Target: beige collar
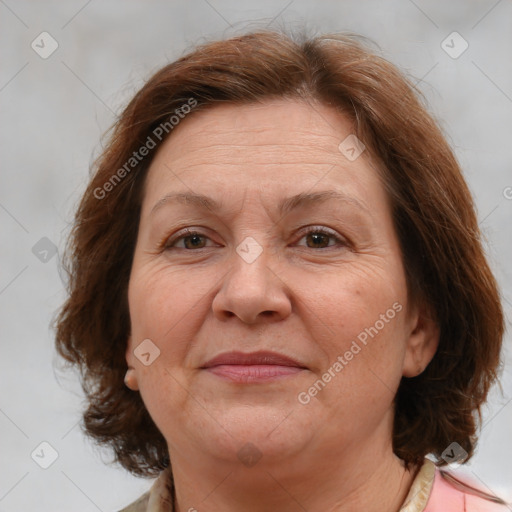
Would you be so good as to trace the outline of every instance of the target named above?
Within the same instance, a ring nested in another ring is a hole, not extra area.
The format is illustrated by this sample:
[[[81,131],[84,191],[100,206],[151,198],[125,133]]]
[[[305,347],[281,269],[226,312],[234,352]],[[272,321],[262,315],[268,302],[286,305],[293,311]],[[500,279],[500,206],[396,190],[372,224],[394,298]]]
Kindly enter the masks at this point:
[[[169,483],[171,480],[171,468],[170,466],[160,474],[150,490],[147,508],[144,512],[173,512],[173,498],[171,490],[169,487]]]
[[[412,484],[409,492],[399,512],[422,512],[425,508],[433,486],[436,469],[435,465],[430,459],[425,458],[424,462],[414,480]]]

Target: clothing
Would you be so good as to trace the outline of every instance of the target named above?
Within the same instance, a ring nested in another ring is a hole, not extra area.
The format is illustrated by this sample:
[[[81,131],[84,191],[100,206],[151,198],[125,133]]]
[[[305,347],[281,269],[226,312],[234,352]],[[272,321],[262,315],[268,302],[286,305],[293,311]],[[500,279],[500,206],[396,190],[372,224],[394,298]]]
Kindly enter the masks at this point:
[[[510,509],[505,505],[493,502],[483,496],[487,493],[471,488],[459,480],[452,477],[450,473],[439,470],[432,461],[426,459],[413,482],[409,492],[399,512],[504,512]]]
[[[426,458],[411,486],[410,490],[399,512],[505,512],[511,510],[506,506],[484,498],[484,493],[474,489],[439,470],[432,461]],[[169,470],[164,470],[154,483],[150,490],[135,502],[119,512],[172,512],[172,495],[167,486],[169,479]]]

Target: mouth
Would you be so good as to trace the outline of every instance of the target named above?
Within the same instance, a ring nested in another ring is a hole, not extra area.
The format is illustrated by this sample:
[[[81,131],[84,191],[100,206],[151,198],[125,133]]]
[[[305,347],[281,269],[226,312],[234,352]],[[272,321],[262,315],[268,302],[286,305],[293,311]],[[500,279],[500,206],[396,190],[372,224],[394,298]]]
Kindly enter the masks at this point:
[[[297,361],[278,353],[265,351],[251,353],[233,352],[221,354],[206,362],[201,368],[218,377],[235,382],[249,383],[250,382],[261,382],[295,376],[308,368]]]

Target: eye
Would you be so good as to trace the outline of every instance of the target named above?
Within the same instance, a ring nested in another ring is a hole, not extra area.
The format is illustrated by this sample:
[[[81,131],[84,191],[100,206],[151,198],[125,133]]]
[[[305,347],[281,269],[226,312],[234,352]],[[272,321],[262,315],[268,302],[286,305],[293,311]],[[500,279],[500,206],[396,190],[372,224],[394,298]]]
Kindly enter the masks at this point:
[[[348,242],[342,239],[338,236],[334,232],[323,227],[311,226],[302,233],[300,240],[305,239],[307,247],[313,249],[324,249],[335,246],[347,246]],[[175,236],[169,239],[164,239],[161,244],[162,249],[166,250],[175,249],[191,250],[207,248],[206,244],[209,238],[201,232],[187,229],[184,233],[179,233]],[[335,243],[330,243],[332,241]]]
[[[334,232],[323,227],[312,226],[307,229],[303,234],[300,240],[305,238],[308,248],[317,249],[322,249],[330,247],[334,245],[343,246],[347,246],[348,243],[337,236]],[[329,244],[329,239],[335,240],[335,244]],[[312,244],[310,246],[308,242]]]
[[[210,240],[207,236],[199,232],[195,231],[191,231],[187,229],[184,234],[178,235],[170,239],[165,240],[162,245],[164,249],[169,249],[173,248],[189,250],[200,249],[205,248],[206,240]],[[183,242],[183,246],[178,246],[178,242]]]

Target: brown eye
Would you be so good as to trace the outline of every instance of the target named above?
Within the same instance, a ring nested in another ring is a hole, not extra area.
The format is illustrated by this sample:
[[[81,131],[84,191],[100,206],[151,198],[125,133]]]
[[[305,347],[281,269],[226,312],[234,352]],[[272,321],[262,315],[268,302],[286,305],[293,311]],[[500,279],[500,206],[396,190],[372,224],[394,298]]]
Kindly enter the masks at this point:
[[[198,234],[194,234],[183,237],[182,237],[186,249],[190,249],[201,248],[205,246],[202,242],[205,238]]]
[[[169,241],[165,244],[165,249],[170,249],[175,248],[188,250],[201,249],[205,247],[206,242],[210,238],[198,232],[188,231],[182,235],[174,238]],[[179,246],[177,244],[183,242],[183,245]]]
[[[312,241],[310,242],[315,246],[311,248],[320,248],[327,247],[329,244],[329,235],[327,235],[323,233],[316,232],[312,232],[306,235],[308,241]]]
[[[306,244],[308,248],[317,249],[323,249],[328,247],[332,247],[336,245],[341,246],[347,245],[344,241],[331,231],[324,228],[313,227],[307,231],[303,235],[301,239],[306,239]],[[335,240],[333,244],[329,244],[331,240]]]

